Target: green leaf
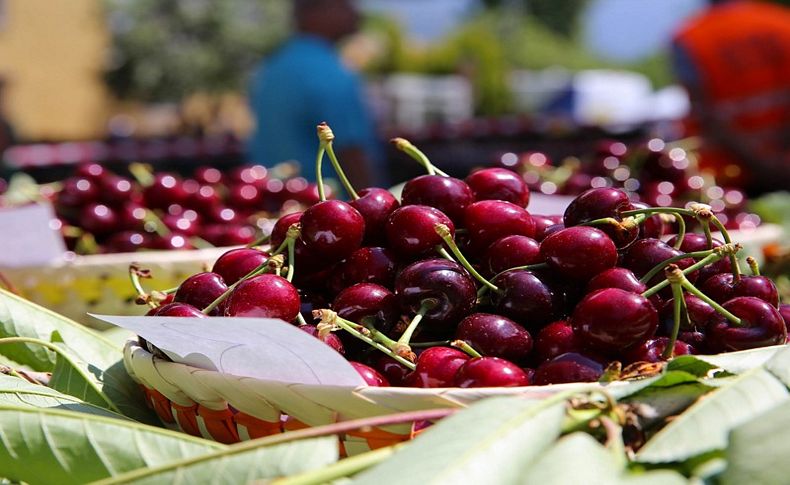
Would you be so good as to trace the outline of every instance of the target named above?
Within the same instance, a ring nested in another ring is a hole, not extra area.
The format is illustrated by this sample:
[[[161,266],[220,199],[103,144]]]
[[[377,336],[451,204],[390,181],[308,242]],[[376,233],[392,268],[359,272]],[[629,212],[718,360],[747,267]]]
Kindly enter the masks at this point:
[[[142,422],[153,423],[158,422],[144,404],[139,387],[130,377],[123,366],[122,359],[122,348],[103,338],[96,332],[40,306],[0,289],[0,338],[15,337],[26,337],[50,342],[53,338],[63,342],[69,353],[75,360],[85,363],[85,368],[101,385],[101,391],[123,414]],[[0,345],[0,353],[10,359],[38,371],[54,371],[57,362],[56,354],[40,345],[27,343]]]
[[[747,350],[714,355],[698,355],[692,357],[734,374],[739,374],[762,366],[774,356],[779,351],[786,347],[782,345],[780,346],[772,346]]]
[[[775,376],[781,380],[786,386],[790,387],[790,347],[786,347],[779,351],[765,364],[765,368]]]
[[[741,425],[735,428],[730,435],[730,444],[726,451],[727,467],[720,478],[722,485],[753,483],[775,484],[786,483],[790,474],[790,447],[790,402],[785,402]]]
[[[714,388],[695,382],[682,384],[670,387],[650,387],[640,392],[627,397],[619,402],[634,405],[634,410],[638,415],[643,427],[649,428],[657,424],[663,424],[667,417],[681,413],[695,402],[703,395],[709,392]]]
[[[101,485],[118,484],[141,484],[182,483],[186,484],[203,483],[234,485],[240,483],[248,483],[254,480],[270,479],[292,475],[322,468],[337,461],[339,453],[338,439],[335,435],[266,446],[265,439],[241,443],[213,453],[172,462],[156,468],[141,469],[101,481]]]
[[[101,479],[144,467],[155,467],[171,461],[206,454],[227,447],[218,443],[163,429],[112,418],[56,409],[33,409],[29,407],[0,403],[0,469],[6,478],[31,483],[55,483],[59,484],[84,483]]]
[[[356,477],[353,483],[382,485],[403,483],[406,476],[410,483],[491,483],[504,484],[517,483],[524,467],[559,436],[564,415],[564,401],[559,401],[556,397],[537,402],[516,398],[495,398],[482,401],[457,414],[444,419],[426,431],[388,460]]]
[[[72,396],[61,393],[48,387],[31,383],[21,378],[4,375],[0,375],[0,405],[22,406],[30,408],[53,408],[117,418],[126,420],[124,416],[110,412],[100,407],[82,401]]]
[[[712,392],[689,408],[649,440],[636,455],[637,461],[655,463],[683,461],[691,457],[710,451],[725,448],[727,444],[727,434],[729,430],[788,398],[788,390],[780,381],[763,369],[755,369],[736,378],[730,383]]]

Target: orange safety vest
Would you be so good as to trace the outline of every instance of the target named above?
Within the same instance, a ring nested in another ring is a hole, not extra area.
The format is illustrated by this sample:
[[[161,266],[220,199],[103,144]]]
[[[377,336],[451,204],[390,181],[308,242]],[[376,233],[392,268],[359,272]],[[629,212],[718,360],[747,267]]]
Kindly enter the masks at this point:
[[[779,5],[750,1],[738,1],[714,7],[693,19],[677,34],[675,42],[687,55],[695,67],[698,86],[706,100],[705,104],[718,121],[755,149],[758,156],[790,162],[790,31],[790,9]],[[729,151],[706,140],[705,146],[700,152],[700,162],[703,168],[710,168],[716,171],[717,179],[724,184],[746,184],[751,176],[737,157]],[[699,134],[699,127],[693,113],[688,127],[691,134]]]

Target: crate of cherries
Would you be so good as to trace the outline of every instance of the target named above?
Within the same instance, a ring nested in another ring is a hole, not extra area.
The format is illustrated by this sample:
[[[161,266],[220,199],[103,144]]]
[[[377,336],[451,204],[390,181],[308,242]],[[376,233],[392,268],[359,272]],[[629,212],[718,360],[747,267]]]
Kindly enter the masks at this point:
[[[563,214],[539,215],[528,212],[529,190],[520,175],[503,168],[483,168],[462,180],[446,176],[407,140],[393,139],[396,146],[426,168],[427,173],[406,182],[400,201],[384,188],[355,189],[349,184],[332,149],[332,131],[324,124],[318,126],[320,149],[317,169],[319,202],[303,211],[282,216],[273,228],[268,247],[247,247],[224,252],[209,271],[193,275],[168,292],[141,293],[140,301],[150,305],[149,315],[180,317],[271,317],[295,324],[345,356],[369,385],[432,388],[518,387],[610,379],[617,368],[661,362],[683,354],[729,352],[787,343],[788,304],[780,306],[775,283],[761,274],[753,260],[743,269],[738,260],[739,245],[730,240],[727,230],[704,203],[685,208],[635,206],[624,191],[612,187],[592,188],[577,196]],[[349,201],[326,200],[319,175],[325,151],[349,196]],[[665,232],[673,225],[681,229],[667,240]],[[161,356],[154,347],[142,340],[141,347]],[[686,231],[692,221],[699,232]]]

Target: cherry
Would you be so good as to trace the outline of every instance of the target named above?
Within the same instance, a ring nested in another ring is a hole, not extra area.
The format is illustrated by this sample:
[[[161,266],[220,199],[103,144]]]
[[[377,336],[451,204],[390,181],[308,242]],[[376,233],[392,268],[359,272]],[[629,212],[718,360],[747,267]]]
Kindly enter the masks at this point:
[[[686,233],[682,242],[679,248],[680,251],[685,253],[702,251],[722,246],[722,242],[716,239],[711,239],[712,247],[708,246],[707,238],[704,234],[690,233]],[[667,242],[668,245],[674,247],[678,239],[677,235],[670,238]]]
[[[319,331],[316,325],[308,324],[303,325],[299,325],[299,329],[317,338],[339,353],[341,354],[345,354],[345,350],[341,339],[334,333],[328,333],[325,337],[321,338],[319,334]]]
[[[790,328],[790,304],[781,304],[779,307],[779,311],[781,316],[782,316],[786,326],[789,330]]]
[[[616,288],[635,293],[643,293],[649,288],[643,283],[641,283],[631,270],[620,267],[616,267],[605,270],[594,277],[587,283],[586,292],[589,293],[595,290],[609,288]]]
[[[540,245],[541,255],[551,268],[556,270],[566,277],[576,280],[587,281],[607,269],[612,268],[616,265],[618,257],[615,245],[609,237],[602,231],[593,227],[581,226],[575,226],[561,230],[545,238]]]
[[[99,180],[99,184],[101,192],[101,198],[104,203],[113,206],[118,206],[128,201],[134,195],[134,187],[132,183],[129,179],[112,174],[108,174]]]
[[[165,173],[159,173],[154,175],[154,182],[149,186],[144,188],[143,193],[143,198],[147,207],[157,209],[164,209],[173,204],[183,204],[187,198],[187,194],[183,187],[182,181],[173,175]]]
[[[443,241],[434,229],[437,224],[445,224],[450,230],[451,234],[454,234],[454,226],[451,220],[442,212],[432,207],[415,205],[401,207],[392,213],[386,223],[385,230],[389,247],[402,257],[416,257],[434,252],[436,246],[442,245]]]
[[[63,186],[57,197],[57,201],[58,205],[68,207],[81,207],[94,202],[98,199],[100,191],[98,186],[93,180],[86,178],[70,178],[63,181]]]
[[[372,367],[379,371],[393,386],[406,386],[409,382],[409,377],[412,373],[412,370],[389,356],[376,351],[372,364]]]
[[[273,228],[270,237],[271,248],[276,251],[286,238],[288,229],[293,225],[300,222],[303,214],[303,212],[295,212],[284,215],[278,219]]]
[[[491,282],[499,288],[491,293],[491,302],[496,312],[520,323],[530,329],[537,329],[561,316],[563,300],[562,295],[548,284],[545,277],[540,277],[534,272],[523,270],[516,270],[503,273]]]
[[[455,334],[456,338],[467,342],[476,350],[487,356],[499,357],[514,362],[521,362],[525,360],[532,348],[532,337],[522,326],[503,316],[484,313],[474,313],[463,319],[458,326]]]
[[[201,318],[206,317],[199,309],[186,303],[178,302],[173,302],[161,306],[154,311],[153,315],[164,317],[197,317]]]
[[[165,236],[157,236],[152,239],[149,246],[153,249],[166,250],[173,250],[194,249],[194,246],[189,241],[187,236],[177,232],[173,232]]]
[[[657,265],[673,257],[684,254],[680,251],[676,250],[666,243],[657,239],[642,239],[637,241],[629,247],[623,258],[622,262],[625,267],[632,270],[636,276],[641,278]],[[681,270],[693,265],[695,261],[691,258],[685,258],[675,263]],[[660,273],[647,284],[652,286],[664,279],[663,274]],[[697,271],[685,276],[692,282],[696,281]]]
[[[655,238],[657,239],[666,234],[669,229],[659,213],[646,218],[640,225],[639,230],[639,238]],[[642,202],[632,202],[633,209],[646,209],[652,206]]]
[[[129,201],[116,210],[119,220],[119,227],[130,230],[141,230],[143,227],[146,219],[147,211],[143,206],[136,202]]]
[[[380,247],[363,247],[351,254],[340,266],[337,270],[338,277],[343,287],[349,286],[358,283],[374,283],[386,287],[392,287],[395,278],[397,266],[395,256],[390,250]]]
[[[108,173],[104,166],[98,163],[82,163],[77,165],[75,169],[75,174],[77,177],[90,179],[97,182],[106,175],[109,174]]]
[[[250,184],[241,184],[239,185],[235,185],[230,188],[227,195],[227,201],[228,205],[237,210],[250,212],[256,210],[260,205],[263,197],[262,194],[262,189],[258,186]]]
[[[574,382],[594,382],[598,380],[603,373],[603,366],[597,361],[576,352],[570,352],[558,356],[549,361],[542,364],[535,370],[534,377],[534,385],[544,385]]]
[[[470,240],[470,249],[476,253],[481,253],[491,244],[500,238],[511,235],[521,235],[530,237],[534,236],[535,224],[526,210],[510,202],[494,200],[483,200],[472,204],[466,207],[464,220]]]
[[[658,325],[658,313],[650,302],[642,295],[615,288],[609,288],[595,291],[586,296],[576,307],[572,315],[571,321],[574,331],[584,345],[594,350],[609,353],[615,353],[636,345],[652,337]]]
[[[559,221],[557,221],[554,216],[548,216],[531,214],[531,217],[535,225],[535,232],[534,239],[537,241],[541,241],[548,235],[547,230],[554,226],[559,226],[559,228],[564,228],[561,216]],[[552,229],[555,231],[559,229]]]
[[[225,309],[225,316],[248,317],[278,318],[290,323],[296,317],[300,309],[300,298],[298,292],[294,286],[284,278],[271,274],[262,274],[243,281],[232,291],[224,303]]]
[[[581,348],[570,323],[565,320],[559,320],[549,324],[540,330],[535,340],[534,351],[538,362],[545,362],[565,353],[572,352],[578,352]]]
[[[454,386],[456,373],[461,366],[471,359],[469,355],[459,350],[453,348],[437,346],[428,348],[420,354],[416,362],[416,368],[408,379],[408,384],[413,387],[430,388],[450,387]]]
[[[691,294],[685,293],[684,298],[688,316],[688,322],[681,320],[680,332],[685,336],[680,339],[692,344],[697,344],[697,339],[690,334],[704,331],[709,321],[716,312],[713,307],[701,299]],[[659,334],[669,336],[674,326],[674,299],[669,299],[661,308],[659,313],[660,321]]]
[[[147,247],[150,244],[149,237],[146,233],[135,231],[123,231],[114,234],[107,239],[105,243],[105,246],[109,252],[117,253],[134,252]]]
[[[228,288],[220,275],[212,272],[206,272],[193,275],[182,282],[175,294],[174,301],[186,303],[200,309],[206,308],[216,299],[224,293]]]
[[[190,194],[187,203],[188,206],[203,213],[209,212],[218,207],[222,206],[222,199],[217,189],[210,185],[200,185],[196,191]]]
[[[650,339],[635,347],[628,351],[625,357],[626,362],[644,362],[655,363],[665,361],[663,354],[669,344],[670,340],[668,337],[659,337],[654,339]],[[677,339],[675,342],[673,356],[696,354],[694,347],[685,342]]]
[[[389,290],[377,284],[369,283],[359,283],[345,289],[338,294],[332,304],[332,308],[340,317],[358,324],[370,324],[380,331],[387,332],[396,323],[400,316],[397,297]]]
[[[202,211],[202,214],[207,221],[222,224],[240,224],[244,222],[244,219],[243,215],[230,208],[223,205],[219,205],[208,208],[207,210]]]
[[[718,303],[723,303],[735,297],[756,297],[769,303],[775,307],[779,307],[779,300],[778,291],[774,283],[769,278],[762,276],[742,276],[738,282],[736,282],[732,273],[721,273],[711,277],[700,286],[700,290],[712,299]]]
[[[174,214],[166,214],[162,219],[162,221],[169,230],[176,231],[188,237],[196,236],[200,231],[200,225],[196,217],[190,217],[184,213],[176,215]],[[186,211],[194,214],[194,211]]]
[[[484,263],[483,265],[485,272],[491,275],[495,275],[501,272],[515,267],[534,264],[541,263],[543,260],[540,254],[540,246],[537,241],[526,236],[515,235],[511,236],[507,236],[497,240],[488,247],[484,253],[483,258]]]
[[[403,187],[401,201],[403,205],[420,205],[433,207],[439,209],[451,219],[457,225],[463,223],[464,209],[475,201],[475,197],[468,185],[463,181],[455,178],[436,175],[422,175],[408,181]]]
[[[223,179],[222,172],[216,168],[208,166],[203,166],[196,168],[193,174],[193,178],[198,182],[203,185],[213,185],[222,183]]]
[[[80,222],[85,230],[99,236],[107,235],[116,231],[119,226],[119,219],[115,211],[106,205],[100,204],[90,204],[82,208],[80,215]]]
[[[708,342],[711,349],[716,352],[735,351],[780,344],[785,344],[787,337],[787,330],[782,316],[775,307],[761,299],[746,296],[734,298],[724,303],[723,308],[741,319],[741,326],[735,326],[721,314],[715,313],[710,320],[707,328]]]
[[[511,362],[497,357],[481,357],[471,359],[460,367],[457,372],[455,378],[455,385],[462,388],[485,387],[513,387],[526,386],[530,385],[529,377],[523,370]]]
[[[256,249],[248,248],[239,248],[230,250],[222,254],[213,265],[212,272],[220,275],[226,284],[231,285],[235,283],[265,262],[269,257],[268,253]]]
[[[486,168],[471,173],[465,180],[466,184],[471,188],[476,201],[485,200],[501,200],[513,203],[521,207],[527,207],[530,195],[528,187],[522,178],[517,174],[510,170],[502,168]]]
[[[574,199],[566,209],[564,216],[564,225],[568,227],[575,226],[599,219],[608,218],[621,219],[621,212],[635,209],[625,191],[614,188],[594,188],[586,191]],[[610,236],[618,248],[626,247],[638,237],[638,227],[626,229],[618,228],[613,225],[601,225],[600,228]]]
[[[331,261],[337,261],[343,259],[360,247],[365,229],[365,224],[362,215],[348,203],[335,200],[329,200],[317,204],[307,209],[302,215],[301,220],[302,230],[301,237],[308,249],[321,255],[321,257]]]
[[[359,198],[348,203],[361,214],[365,222],[365,232],[364,241],[368,244],[380,244],[384,243],[386,239],[385,232],[385,225],[389,216],[400,206],[399,202],[388,190],[380,188],[365,188],[358,192]]]
[[[476,288],[471,276],[463,267],[456,263],[445,259],[430,259],[416,262],[406,267],[397,277],[395,283],[395,291],[403,311],[415,315],[423,305],[429,305],[422,321],[425,327],[441,328],[457,323],[462,318],[470,313],[476,302]]]
[[[389,381],[380,373],[376,370],[366,365],[353,361],[348,361],[351,365],[362,377],[368,386],[381,387],[389,387],[390,385]]]

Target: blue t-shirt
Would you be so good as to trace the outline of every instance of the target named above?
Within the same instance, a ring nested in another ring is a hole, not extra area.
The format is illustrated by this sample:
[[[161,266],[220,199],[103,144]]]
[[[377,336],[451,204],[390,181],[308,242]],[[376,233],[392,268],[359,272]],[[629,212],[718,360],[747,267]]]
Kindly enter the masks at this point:
[[[373,122],[363,98],[363,87],[359,77],[343,65],[331,43],[314,36],[298,35],[291,38],[260,65],[253,76],[250,92],[250,102],[257,126],[249,142],[248,148],[251,161],[269,166],[285,161],[296,160],[302,165],[302,175],[309,180],[315,180],[315,162],[318,145],[316,126],[323,121],[327,122],[335,134],[334,146],[337,152],[346,147],[356,146],[364,149],[371,165],[371,171],[377,182],[384,178],[380,164],[380,150]],[[332,173],[328,158],[324,158],[323,171],[326,177]]]

